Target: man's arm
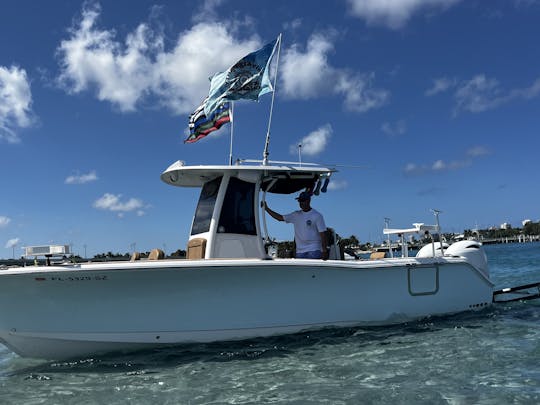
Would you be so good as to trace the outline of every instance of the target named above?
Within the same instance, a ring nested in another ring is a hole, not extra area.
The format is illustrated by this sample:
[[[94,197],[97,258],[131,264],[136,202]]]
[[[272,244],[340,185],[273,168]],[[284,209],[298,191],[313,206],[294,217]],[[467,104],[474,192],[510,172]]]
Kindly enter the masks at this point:
[[[279,221],[284,221],[284,216],[270,209],[267,205],[265,201],[264,200],[261,204],[267,213],[275,219]]]

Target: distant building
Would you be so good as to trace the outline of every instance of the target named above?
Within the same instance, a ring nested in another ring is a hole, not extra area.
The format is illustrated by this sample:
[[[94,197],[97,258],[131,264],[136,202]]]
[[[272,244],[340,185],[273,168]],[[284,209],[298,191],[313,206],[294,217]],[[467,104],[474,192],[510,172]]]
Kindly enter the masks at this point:
[[[527,224],[533,222],[529,219],[526,219],[522,221],[522,225],[523,227],[527,225]]]
[[[511,228],[511,225],[510,224],[505,222],[506,223],[504,223],[500,225],[500,229],[506,230]]]

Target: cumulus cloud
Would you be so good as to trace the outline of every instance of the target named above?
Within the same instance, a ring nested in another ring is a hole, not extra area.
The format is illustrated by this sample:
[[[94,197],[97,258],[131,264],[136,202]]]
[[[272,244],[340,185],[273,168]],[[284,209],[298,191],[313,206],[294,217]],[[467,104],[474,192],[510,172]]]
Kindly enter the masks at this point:
[[[351,72],[347,70],[333,67],[328,60],[328,55],[334,48],[330,38],[333,36],[316,33],[309,38],[304,51],[299,44],[294,44],[284,52],[280,69],[282,89],[286,97],[293,99],[310,99],[319,97],[329,94],[337,94],[344,97],[344,105],[347,110],[358,112],[363,112],[380,107],[386,103],[389,98],[389,92],[383,89],[378,89],[373,86],[374,74],[370,73]]]
[[[84,174],[71,175],[66,178],[65,180],[65,184],[83,184],[94,181],[98,180],[97,176],[96,171],[91,171],[90,173]]]
[[[4,216],[0,216],[0,228],[5,227],[11,222],[11,219],[8,217]]]
[[[32,124],[32,109],[31,111],[32,98],[30,84],[25,70],[14,66],[9,68],[0,66],[0,139],[10,143],[16,143],[20,142],[20,138],[17,132],[18,129],[28,127]]]
[[[332,134],[333,130],[330,124],[327,124],[323,126],[312,132],[303,138],[295,144],[290,146],[290,150],[291,154],[296,154],[298,151],[298,145],[301,145],[301,151],[302,155],[311,156],[317,155],[321,153],[326,147]]]
[[[477,113],[494,109],[504,104],[517,100],[528,100],[540,96],[540,78],[537,78],[529,87],[513,89],[505,91],[497,79],[488,77],[483,74],[478,74],[467,80],[462,80],[446,78],[441,78],[433,80],[433,86],[425,92],[426,96],[431,96],[448,91],[453,91],[453,97],[455,101],[454,114],[456,115],[463,111]]]
[[[13,238],[9,240],[8,240],[5,245],[5,248],[13,248],[19,244],[20,240],[20,238]]]
[[[244,40],[237,40],[233,35],[233,29],[222,23],[208,21],[196,24],[179,35],[172,49],[168,51],[165,48],[164,34],[158,29],[153,29],[150,24],[142,23],[125,37],[124,41],[119,40],[114,30],[103,29],[98,26],[98,19],[102,9],[97,5],[87,5],[83,8],[80,20],[71,28],[69,37],[61,42],[57,50],[61,69],[61,73],[58,79],[62,87],[70,93],[79,93],[90,90],[95,90],[97,99],[109,102],[121,110],[127,112],[136,110],[147,98],[155,98],[163,106],[178,114],[192,112],[194,106],[199,105],[209,88],[209,77],[214,73],[225,70],[237,60],[263,45],[256,35]],[[213,7],[220,2],[207,2],[208,7]]]
[[[393,29],[398,29],[403,27],[414,14],[424,11],[437,11],[447,9],[462,0],[366,0],[347,0],[349,4],[351,14],[357,17],[364,19],[368,25],[381,25]]]
[[[118,214],[118,216],[123,217],[125,213],[135,211],[138,216],[144,215],[144,211],[143,208],[145,208],[144,204],[141,200],[136,198],[132,198],[123,201],[121,200],[122,196],[121,194],[116,195],[109,193],[105,193],[104,195],[93,203],[93,207],[97,209],[106,210],[114,212]]]
[[[201,4],[200,12],[193,17],[194,25],[179,34],[171,47],[166,47],[165,36],[161,28],[149,23],[141,23],[123,39],[118,37],[116,31],[98,26],[101,9],[99,5],[86,3],[79,19],[69,30],[69,36],[61,42],[57,49],[60,68],[58,82],[68,93],[94,92],[99,100],[108,102],[123,112],[135,111],[150,100],[176,114],[191,113],[209,91],[209,76],[226,69],[247,54],[264,45],[256,33],[243,40],[236,37],[238,22],[218,22],[216,8],[221,5],[222,0],[208,0]],[[363,112],[382,106],[389,99],[389,91],[374,87],[374,73],[353,72],[346,69],[332,67],[327,56],[334,50],[332,40],[337,35],[333,33],[316,33],[310,37],[304,50],[299,44],[294,44],[288,49],[283,49],[280,65],[280,84],[284,96],[293,99],[305,99],[331,95],[343,96],[345,109],[356,112]]]
[[[449,161],[439,159],[430,164],[422,163],[423,164],[413,163],[407,163],[403,169],[404,175],[419,175],[431,173],[439,173],[462,169],[471,166],[476,158],[487,155],[491,152],[486,147],[482,146],[476,146],[469,149],[465,152],[465,157]]]

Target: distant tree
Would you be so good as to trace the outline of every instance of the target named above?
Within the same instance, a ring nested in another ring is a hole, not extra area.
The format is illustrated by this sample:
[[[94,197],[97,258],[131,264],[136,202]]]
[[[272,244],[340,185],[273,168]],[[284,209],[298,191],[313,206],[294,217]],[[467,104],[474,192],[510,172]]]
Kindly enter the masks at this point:
[[[528,235],[540,235],[540,222],[535,222],[537,223],[532,222],[528,222],[523,228],[523,234]]]
[[[171,254],[171,257],[178,258],[185,258],[187,252],[185,250],[179,249],[177,250]]]
[[[338,237],[338,243],[341,249],[357,247],[361,244],[355,235],[352,235],[347,238],[342,238]]]

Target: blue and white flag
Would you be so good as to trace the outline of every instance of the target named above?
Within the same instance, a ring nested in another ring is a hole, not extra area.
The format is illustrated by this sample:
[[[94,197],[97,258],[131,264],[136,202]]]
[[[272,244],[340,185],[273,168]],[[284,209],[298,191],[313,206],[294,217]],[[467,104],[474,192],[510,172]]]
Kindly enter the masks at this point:
[[[260,49],[249,54],[232,66],[227,71],[215,74],[211,79],[211,82],[208,100],[204,108],[204,113],[208,116],[220,105],[225,102],[241,99],[246,99],[257,100],[262,95],[272,91],[273,89],[268,72],[270,63],[278,44],[278,38]]]

